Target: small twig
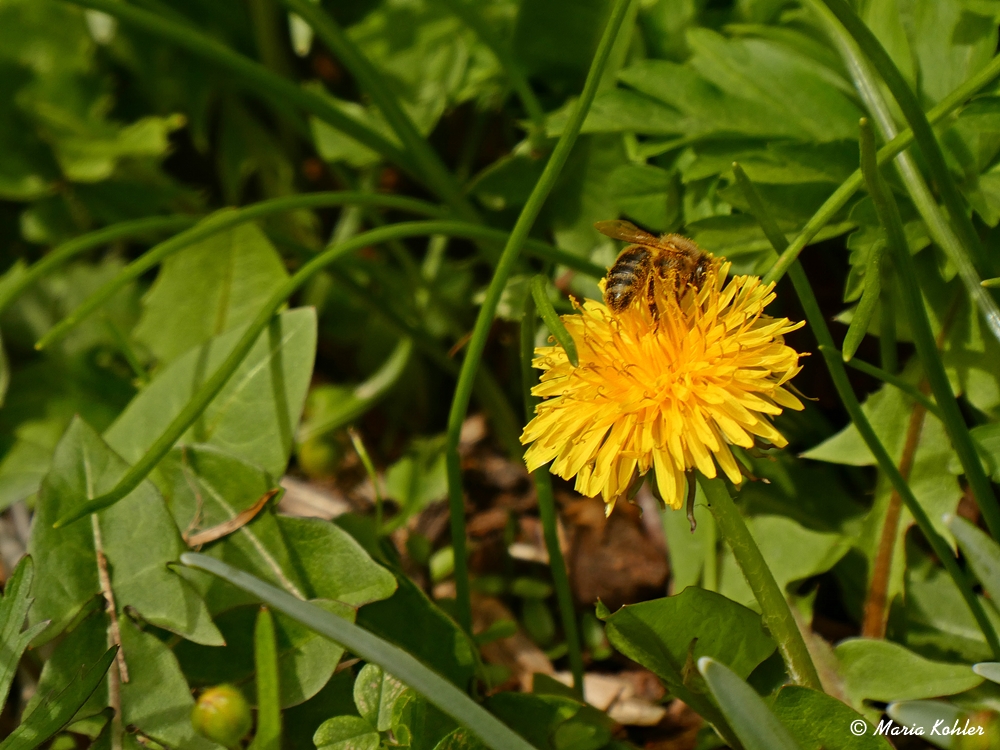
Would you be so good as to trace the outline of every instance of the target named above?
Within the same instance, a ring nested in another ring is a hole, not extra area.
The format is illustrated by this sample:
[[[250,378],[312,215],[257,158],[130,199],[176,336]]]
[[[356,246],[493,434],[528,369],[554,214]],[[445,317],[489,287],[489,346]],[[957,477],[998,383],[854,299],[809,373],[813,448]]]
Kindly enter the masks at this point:
[[[873,569],[873,575],[865,603],[862,636],[872,638],[883,638],[885,634],[887,594],[897,533],[902,509],[902,499],[899,493],[893,488],[882,529]],[[904,480],[908,482],[914,461],[927,411],[921,403],[915,403],[909,420],[903,452],[899,465],[899,471]]]
[[[112,719],[111,736],[112,750],[121,750],[123,733],[121,695],[121,683],[129,683],[129,675],[121,640],[121,636],[115,600],[108,569],[107,559],[104,551],[98,516],[92,513],[91,520],[100,587],[105,603],[105,607],[109,616],[108,637],[108,646],[118,646],[115,662],[116,667],[108,670],[108,681],[109,703],[114,712]]]
[[[276,496],[281,488],[274,488],[265,493],[251,506],[239,512],[235,517],[209,528],[190,535],[186,530],[183,536],[185,543],[191,548],[196,548],[215,541],[238,530],[253,520],[272,498]]]

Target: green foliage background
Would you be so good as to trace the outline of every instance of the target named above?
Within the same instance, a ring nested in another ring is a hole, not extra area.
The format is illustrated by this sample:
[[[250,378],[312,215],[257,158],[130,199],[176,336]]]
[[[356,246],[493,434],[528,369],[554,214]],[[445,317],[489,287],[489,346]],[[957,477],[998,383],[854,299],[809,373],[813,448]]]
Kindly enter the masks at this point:
[[[878,266],[893,229],[865,189],[828,200],[859,169],[858,118],[872,118],[884,144],[909,127],[878,66],[821,3],[776,0],[329,0],[0,0],[0,511],[16,505],[33,513],[28,560],[10,575],[0,609],[0,697],[10,689],[19,661],[34,698],[8,697],[0,748],[85,747],[218,748],[192,728],[190,713],[200,689],[233,682],[260,711],[255,746],[300,748],[473,747],[620,748],[642,741],[567,690],[539,681],[534,694],[492,690],[503,679],[481,661],[479,635],[463,631],[464,556],[415,536],[402,558],[388,535],[449,494],[448,460],[455,459],[455,378],[475,378],[474,408],[488,415],[494,447],[519,463],[523,403],[517,325],[531,309],[530,278],[541,273],[556,283],[549,302],[571,313],[567,295],[599,297],[597,281],[619,248],[592,224],[621,216],[655,232],[682,232],[744,273],[767,274],[784,245],[766,227],[794,242],[823,316],[789,341],[810,357],[795,385],[814,402],[776,421],[792,446],[745,459],[755,477],[736,496],[741,515],[802,628],[824,690],[787,684],[782,636],[762,626],[760,593],[707,512],[692,535],[681,513],[662,515],[671,563],[670,595],[611,612],[584,601],[567,617],[563,563],[531,568],[523,597],[509,575],[498,589],[524,601],[522,626],[567,669],[581,653],[589,669],[608,669],[609,646],[648,669],[707,721],[698,747],[886,748],[884,739],[848,735],[850,721],[920,723],[971,716],[998,731],[1000,659],[985,631],[1000,627],[1000,548],[978,521],[996,505],[995,487],[977,482],[961,446],[974,444],[985,475],[1000,482],[1000,342],[988,322],[997,302],[975,282],[1000,275],[1000,107],[997,0],[861,0],[849,5],[886,51],[923,110],[932,113],[946,176],[920,148],[910,148],[913,170],[882,167],[957,410],[924,386],[933,367],[914,354],[922,331],[902,301],[909,282],[900,265]],[[192,532],[236,519],[289,474],[324,481],[344,470],[354,424],[384,479],[385,506],[327,521],[278,515],[273,504],[202,552],[258,580],[238,587],[182,556]],[[851,323],[858,359],[880,366],[850,380],[875,435],[904,476],[932,528],[921,531],[905,506],[894,534],[883,529],[899,502],[885,467],[815,347],[823,318],[839,342]],[[396,678],[386,646],[398,646],[472,698],[449,701]],[[302,620],[336,616],[379,638],[361,664],[337,669],[345,650]],[[884,637],[859,638],[874,577],[885,584]],[[504,243],[521,216],[531,240],[506,277],[494,274]],[[772,312],[801,320],[810,309],[801,287],[781,280]],[[546,198],[544,170],[560,136],[573,148]],[[600,78],[577,140],[571,122],[589,71]],[[459,600],[432,600],[418,582],[458,576]],[[592,65],[615,6],[625,14],[605,64]],[[149,468],[102,510],[83,503],[110,496],[143,460]],[[487,737],[488,711],[525,740]],[[945,176],[959,188],[962,217],[949,213]],[[746,170],[767,216],[737,180],[732,163]],[[461,358],[478,315],[493,323],[489,340],[477,334]],[[316,608],[274,603],[264,583]],[[937,532],[956,555],[953,566],[927,541]],[[202,386],[229,361],[232,370],[213,394]],[[760,700],[761,721],[745,723],[739,709]],[[272,629],[257,620],[262,600],[276,609]],[[953,573],[976,584],[966,601]],[[504,286],[494,311],[490,278]],[[972,595],[988,624],[965,604]]]

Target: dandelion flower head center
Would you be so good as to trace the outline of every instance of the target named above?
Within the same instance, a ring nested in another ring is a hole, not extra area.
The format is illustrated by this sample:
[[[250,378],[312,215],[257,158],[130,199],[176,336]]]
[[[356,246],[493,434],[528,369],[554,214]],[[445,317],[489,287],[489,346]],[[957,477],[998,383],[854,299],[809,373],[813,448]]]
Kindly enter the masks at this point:
[[[534,366],[542,370],[541,381],[532,391],[542,399],[520,440],[531,445],[525,457],[530,471],[552,461],[551,472],[566,478],[576,477],[576,490],[587,496],[601,495],[609,505],[626,492],[636,477],[655,471],[655,487],[666,504],[676,508],[681,506],[686,472],[694,468],[714,478],[717,465],[736,484],[743,478],[730,446],[752,447],[756,442],[782,447],[787,443],[769,420],[785,408],[802,409],[802,403],[784,387],[799,370],[799,354],[783,342],[783,335],[801,325],[763,315],[764,308],[774,299],[773,287],[752,276],[737,276],[727,280],[730,264],[714,262],[700,287],[674,292],[670,284],[654,284],[652,305],[646,294],[638,295],[627,308],[614,315],[600,301],[586,300],[579,314],[561,318],[578,347],[579,366],[573,367],[560,345],[536,348]]]

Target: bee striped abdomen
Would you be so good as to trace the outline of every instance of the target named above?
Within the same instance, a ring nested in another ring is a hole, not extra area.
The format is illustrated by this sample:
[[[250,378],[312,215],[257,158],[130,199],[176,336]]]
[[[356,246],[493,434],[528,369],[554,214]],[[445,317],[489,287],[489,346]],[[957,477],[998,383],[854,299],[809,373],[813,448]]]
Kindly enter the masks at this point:
[[[650,269],[650,253],[647,248],[637,245],[633,245],[624,249],[608,273],[604,294],[605,302],[612,311],[619,312],[629,305],[638,291],[643,291]]]

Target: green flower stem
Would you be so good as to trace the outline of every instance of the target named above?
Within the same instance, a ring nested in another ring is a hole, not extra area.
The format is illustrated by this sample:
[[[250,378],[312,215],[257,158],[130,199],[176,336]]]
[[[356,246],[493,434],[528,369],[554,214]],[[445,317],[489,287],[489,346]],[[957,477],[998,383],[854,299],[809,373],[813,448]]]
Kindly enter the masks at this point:
[[[322,6],[307,0],[282,0],[284,5],[308,23],[317,35],[346,67],[369,96],[400,140],[406,153],[412,158],[422,180],[463,219],[474,222],[481,222],[479,214],[468,199],[459,184],[424,137],[419,132],[413,121],[400,105],[385,79],[354,44]]]
[[[12,276],[11,281],[0,289],[0,313],[6,310],[25,290],[54,269],[76,256],[91,249],[116,240],[143,236],[149,233],[171,232],[185,229],[202,217],[190,216],[164,216],[125,221],[76,237],[56,247],[35,263],[23,271]]]
[[[936,403],[913,384],[897,376],[857,358],[853,358],[845,363],[852,368],[876,378],[897,388],[919,403],[930,413],[939,419],[944,420],[941,412]]]
[[[699,473],[698,479],[721,534],[728,544],[761,609],[763,623],[775,639],[791,679],[797,684],[823,692],[823,687],[804,640],[786,599],[731,497],[724,481],[720,478],[710,479]]]
[[[378,535],[382,535],[383,505],[383,498],[376,470],[368,452],[359,433],[353,427],[348,430],[349,436],[355,450],[360,459],[371,482],[375,496],[376,512],[375,530]]]
[[[566,643],[574,691],[581,700],[584,696],[584,670],[579,630],[577,624],[577,617],[565,561],[562,554],[558,536],[558,521],[551,479],[547,466],[532,472],[546,547],[549,555],[550,566]],[[530,391],[537,379],[531,363],[534,355],[535,327],[535,310],[532,297],[526,299],[520,334],[520,359],[522,387],[526,420],[530,421],[534,416],[536,399]]]
[[[476,734],[486,747],[496,750],[536,750],[529,743],[449,681],[432,670],[407,652],[347,620],[301,600],[253,576],[206,555],[185,552],[180,558],[183,565],[208,572],[240,588],[313,631],[335,642],[362,659],[379,666],[422,695],[431,703]]]
[[[198,225],[154,247],[138,258],[87,298],[69,315],[45,334],[36,344],[36,349],[43,349],[66,334],[71,329],[101,306],[120,289],[180,250],[217,233],[241,224],[274,214],[292,210],[347,204],[384,206],[434,217],[446,215],[442,209],[426,202],[395,196],[348,191],[300,195],[263,201],[241,209],[224,209],[214,214]],[[606,272],[604,268],[572,254],[538,241],[530,241],[524,246],[533,255],[560,263],[579,271],[599,278]],[[504,242],[508,238],[506,233],[471,224],[462,224],[463,236],[491,242]]]
[[[588,74],[581,96],[541,175],[520,214],[499,260],[479,313],[462,367],[449,414],[446,443],[452,545],[455,553],[455,576],[459,624],[468,632],[471,627],[471,607],[466,556],[464,505],[458,447],[461,429],[468,408],[475,376],[502,292],[530,230],[569,156],[596,93],[616,37],[632,0],[616,0]]]
[[[947,376],[924,304],[916,272],[906,239],[901,217],[895,200],[881,179],[875,157],[875,137],[868,120],[861,119],[861,166],[877,213],[886,233],[888,250],[898,273],[905,312],[909,321],[916,349],[932,392],[941,412],[943,422],[988,527],[994,538],[1000,539],[1000,508]]]
[[[809,220],[792,243],[783,251],[764,277],[764,282],[777,281],[786,273],[804,248],[833,218],[862,186],[863,178],[859,168],[840,185]],[[943,99],[926,114],[929,123],[934,124],[942,120],[1000,75],[1000,54],[991,62]],[[907,129],[896,136],[878,151],[878,164],[883,165],[910,146],[914,141],[913,130]]]
[[[274,291],[225,360],[204,382],[143,456],[130,468],[114,488],[99,497],[89,500],[82,498],[75,510],[55,523],[57,528],[116,503],[135,489],[166,455],[187,430],[199,417],[228,381],[287,299],[316,273],[347,254],[371,245],[398,239],[439,234],[474,239],[494,240],[504,233],[477,225],[450,221],[423,221],[400,223],[362,233],[317,255]]]
[[[484,21],[474,3],[467,0],[437,0],[444,5],[471,30],[489,48],[505,71],[513,89],[521,101],[536,133],[544,137],[545,123],[545,112],[530,85],[520,65],[511,52],[509,46],[494,33],[492,28]]]
[[[862,408],[851,386],[841,352],[837,348],[804,270],[796,260],[789,270],[789,275],[798,296],[810,328],[816,338],[839,396],[860,435],[873,455],[879,468],[887,477],[963,596],[995,656],[1000,657],[1000,641],[981,604],[959,566],[950,546],[936,530],[905,479],[876,434]],[[742,186],[757,220],[779,255],[787,248],[787,241],[764,206],[752,183],[747,178]]]
[[[414,159],[396,144],[365,124],[344,113],[329,99],[306,89],[272,72],[262,65],[238,53],[187,24],[164,17],[119,0],[65,0],[73,4],[107,13],[124,23],[171,42],[193,54],[226,69],[246,82],[249,91],[292,104],[322,120],[398,165],[419,181],[424,181],[420,168]]]

